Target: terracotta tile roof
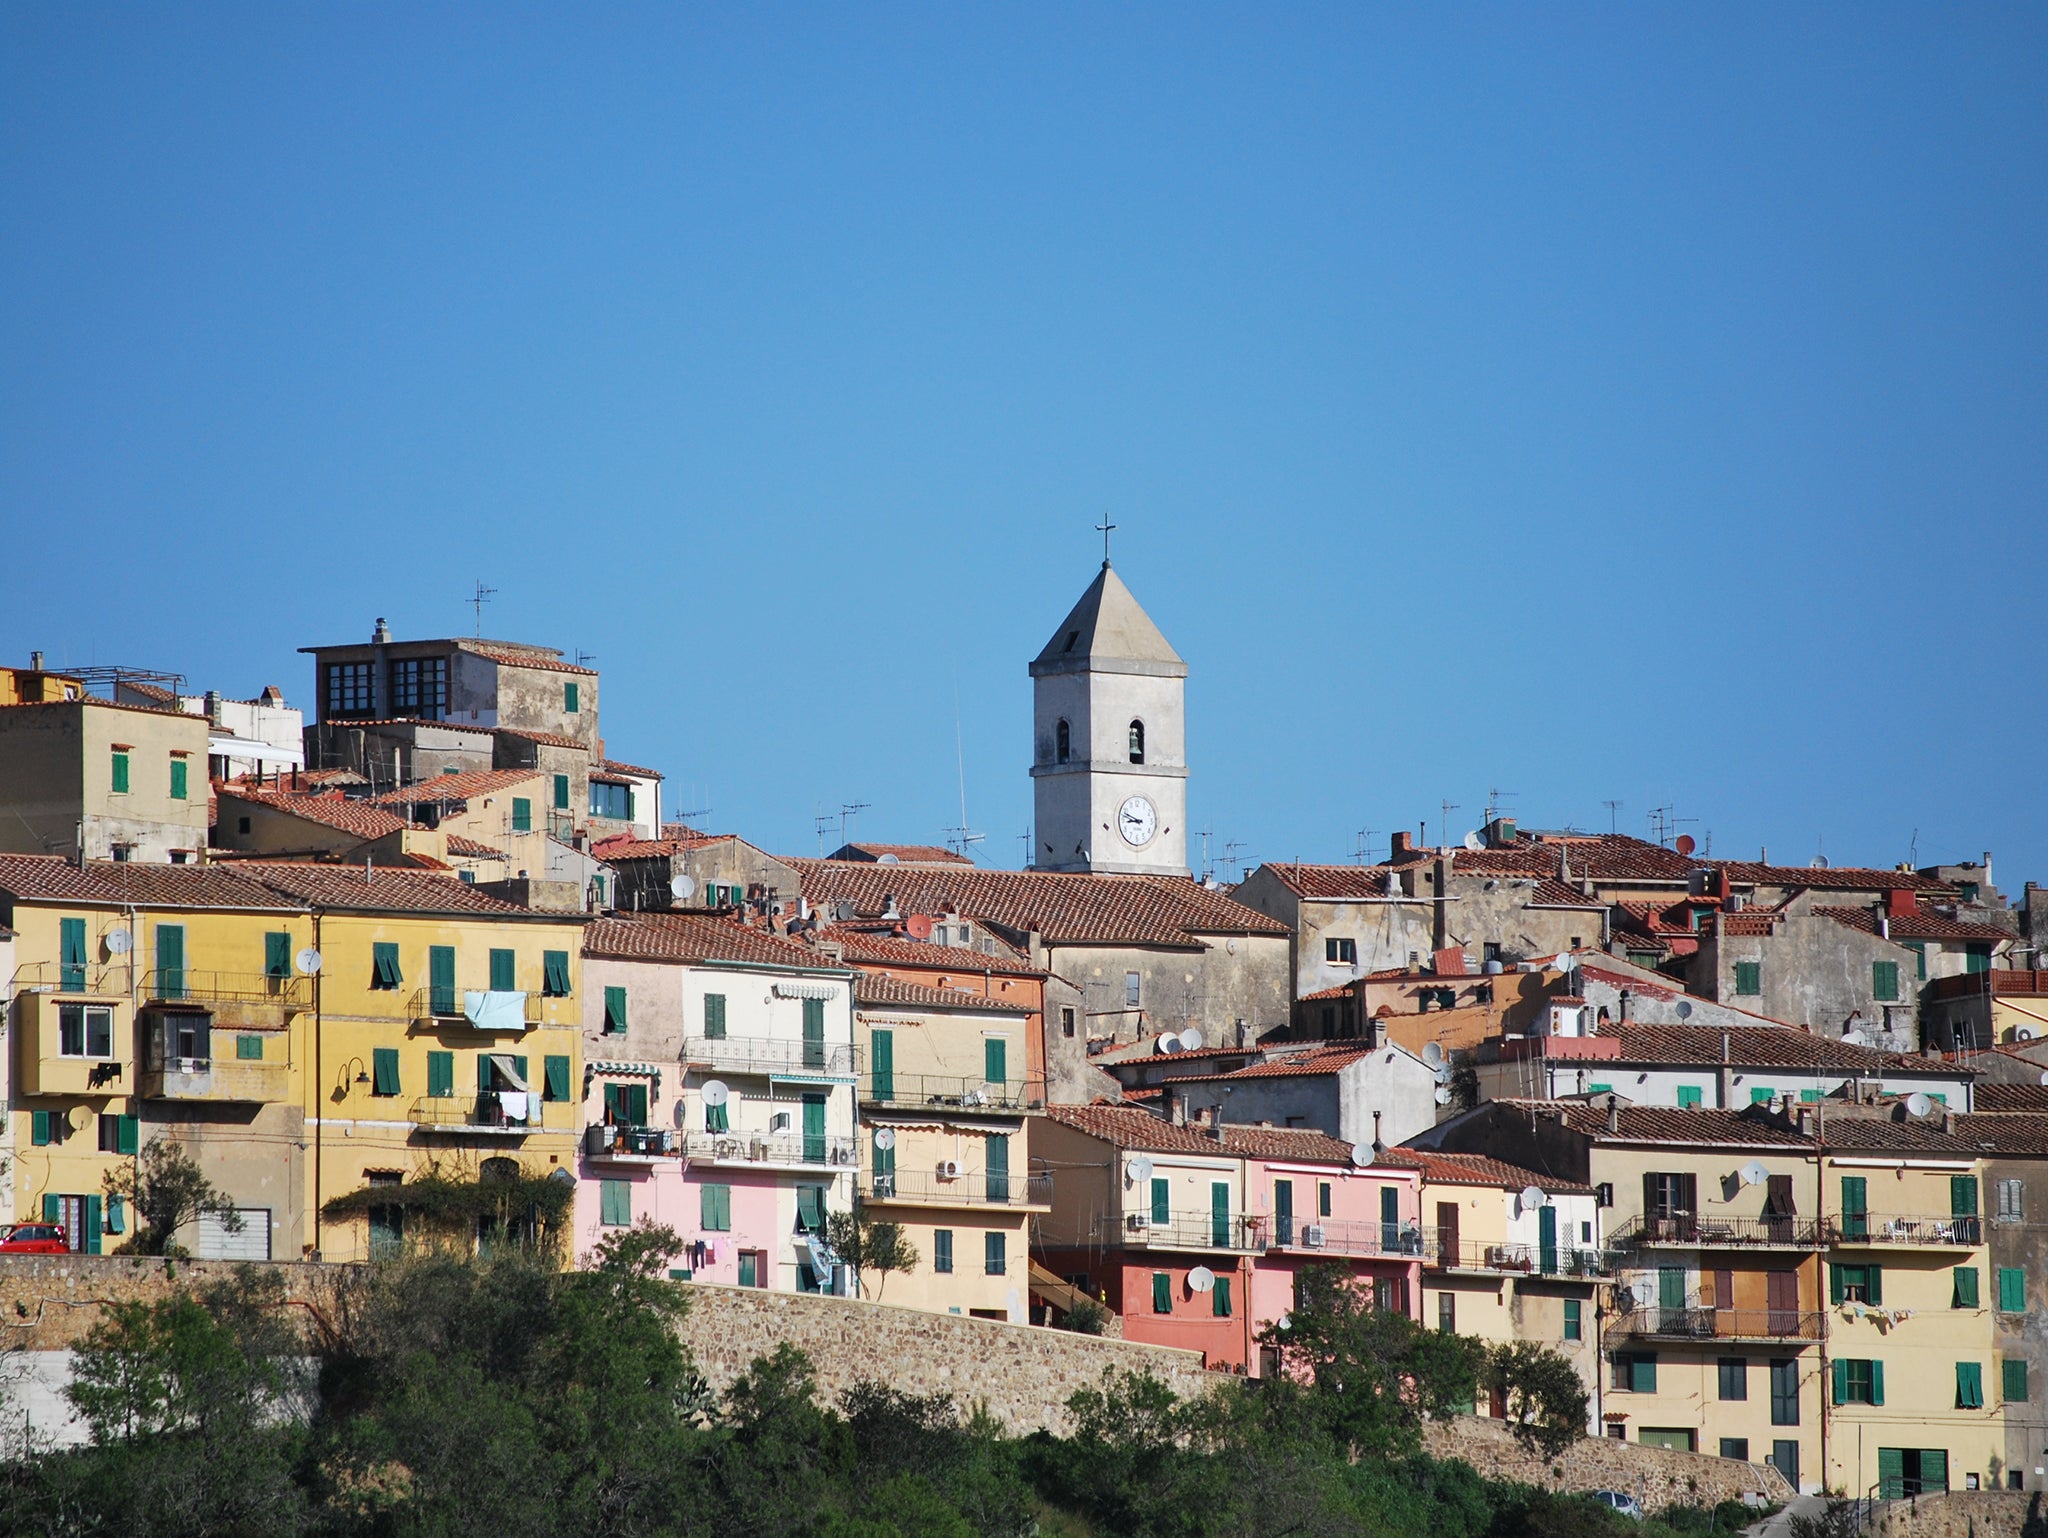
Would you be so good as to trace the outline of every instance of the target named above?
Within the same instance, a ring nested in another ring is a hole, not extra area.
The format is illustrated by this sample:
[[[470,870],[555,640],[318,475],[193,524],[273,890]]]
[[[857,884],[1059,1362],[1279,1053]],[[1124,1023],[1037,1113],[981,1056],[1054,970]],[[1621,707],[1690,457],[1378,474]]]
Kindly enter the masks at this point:
[[[1889,923],[1890,938],[1897,940],[2011,941],[2015,936],[1991,925],[1956,920],[1941,915],[1922,903],[1917,913],[1892,917]],[[1867,934],[1876,935],[1878,930],[1875,908],[1824,906],[1816,905],[1815,913]]]
[[[29,710],[42,708],[89,707],[109,710],[177,717],[195,723],[203,729],[209,724],[206,717],[170,708],[131,702],[120,702],[94,695],[87,694],[68,700],[21,701],[0,705],[0,710]]]
[[[1049,1106],[1044,1113],[1048,1118],[1127,1150],[1300,1160],[1351,1165],[1352,1146],[1319,1131],[1260,1127],[1226,1123],[1218,1127],[1176,1126],[1144,1109],[1112,1105]]]
[[[1047,976],[1010,947],[996,940],[1000,953],[994,954],[962,946],[944,945],[876,933],[847,925],[826,925],[816,932],[819,938],[839,943],[848,961],[978,973],[984,971],[1032,977]]]
[[[292,776],[296,785],[321,787],[334,785],[351,786],[367,785],[370,781],[358,772],[345,768],[330,768],[298,771]]]
[[[708,914],[669,912],[607,917],[590,923],[584,934],[584,955],[681,963],[726,962],[821,971],[843,972],[807,947],[767,931],[746,926],[729,917]]]
[[[1331,1001],[1342,999],[1351,996],[1354,984],[1343,984],[1315,991],[1300,996],[1300,1002]]]
[[[1895,1119],[1859,1116],[1829,1115],[1823,1112],[1820,1139],[1830,1152],[1924,1153],[1938,1156],[1973,1157],[1977,1151],[1971,1143],[1943,1129],[1939,1117]]]
[[[1019,1015],[1029,1015],[1034,1007],[1025,1001],[994,998],[955,989],[920,986],[892,978],[865,973],[858,975],[852,987],[855,1002],[860,1005],[917,1009],[965,1009]]]
[[[1996,1114],[1966,1114],[1956,1117],[1956,1137],[1961,1141],[2002,1154],[2029,1155],[2048,1158],[2048,1114],[2003,1112]]]
[[[1170,1054],[1159,1053],[1157,1043],[1165,1037],[1155,1036],[1095,1055],[1090,1059],[1093,1063],[1106,1068],[1163,1059],[1178,1063],[1225,1057],[1259,1058],[1267,1049],[1255,1046],[1241,1047],[1207,1047],[1177,1050]]]
[[[1669,883],[1686,881],[1692,871],[1706,862],[1627,835],[1612,834],[1561,837],[1549,835],[1524,840],[1503,848],[1454,852],[1453,873],[1546,876],[1557,879],[1567,870],[1571,880],[1589,877],[1597,881],[1620,882],[1639,880]]]
[[[465,640],[455,642],[461,649],[504,665],[534,668],[596,677],[596,670],[576,664],[562,661],[559,653],[546,648],[528,651]]]
[[[1273,1077],[1300,1077],[1335,1074],[1381,1050],[1361,1043],[1316,1048],[1302,1052],[1270,1057],[1265,1061],[1248,1065],[1228,1073],[1179,1076],[1196,1080],[1226,1080]]]
[[[487,735],[492,735],[500,729],[467,723],[418,717],[366,718],[344,717],[321,720],[320,725],[333,728],[384,727],[397,726],[442,729]]]
[[[1974,1090],[1974,1104],[1978,1112],[2036,1112],[2048,1114],[2048,1084],[2014,1084],[1980,1083]],[[2048,1152],[2048,1145],[2044,1145],[2044,1152]]]
[[[1913,1055],[1890,1053],[1818,1035],[1791,1024],[1723,1027],[1667,1024],[1601,1026],[1598,1038],[1620,1040],[1619,1062],[1685,1065],[1720,1065],[1725,1040],[1732,1067],[1777,1067],[1887,1074],[1937,1074],[1949,1078],[1974,1074],[1975,1070]]]
[[[1518,1192],[1532,1185],[1550,1194],[1593,1194],[1593,1186],[1575,1182],[1559,1180],[1522,1167],[1483,1155],[1418,1149],[1403,1147],[1389,1148],[1375,1157],[1375,1166],[1409,1167],[1421,1171],[1425,1183],[1471,1185]]]
[[[1529,1114],[1553,1117],[1569,1129],[1602,1141],[1728,1146],[1811,1147],[1811,1140],[1750,1110],[1733,1111],[1707,1107],[1685,1108],[1622,1105],[1617,1108],[1619,1132],[1608,1133],[1608,1111],[1601,1096],[1592,1101],[1560,1101],[1504,1097],[1492,1103]]]
[[[665,777],[657,770],[607,758],[600,761],[596,767],[605,772],[637,778],[661,780]]]
[[[594,843],[589,850],[592,856],[606,863],[639,859],[670,858],[679,853],[718,841],[732,835],[702,834],[649,840],[636,838],[628,833]]]
[[[492,728],[499,735],[514,737],[541,745],[568,748],[588,752],[590,746],[578,738],[559,734],[507,727]]]
[[[517,918],[544,918],[559,922],[581,922],[576,915],[538,912],[494,898],[448,874],[374,866],[288,862],[252,862],[237,868],[274,890],[323,908],[370,912],[394,911]]]
[[[1604,911],[1608,905],[1596,896],[1589,896],[1577,888],[1547,877],[1538,880],[1529,900],[1529,906]]]
[[[1391,865],[1316,865],[1267,862],[1262,868],[1269,871],[1297,896],[1312,900],[1345,901],[1389,897],[1386,881]]]
[[[0,854],[0,889],[23,901],[118,903],[152,907],[222,908],[288,910],[299,905],[285,900],[240,866],[147,864],[139,862],[87,861],[82,867],[67,858],[38,855]]]
[[[798,871],[803,895],[814,905],[851,900],[859,917],[878,918],[892,896],[902,913],[958,912],[1019,932],[1037,930],[1052,944],[1121,943],[1196,948],[1205,935],[1286,936],[1288,927],[1183,877],[1072,874],[868,863],[794,857],[786,861]]]
[[[117,686],[127,692],[141,695],[147,700],[152,700],[161,705],[176,707],[178,697],[177,692],[157,685],[139,681],[122,679]]]
[[[450,833],[445,843],[449,853],[457,856],[474,858],[479,857],[504,858],[504,852],[496,847],[456,834]]]
[[[1768,937],[1775,932],[1782,915],[1772,909],[1745,909],[1741,911],[1717,913],[1713,921],[1717,934],[1729,937]]]
[[[478,770],[438,776],[366,799],[373,805],[384,806],[416,805],[450,801],[462,801],[519,785],[537,782],[543,778],[540,770],[530,769]]]
[[[974,863],[965,856],[947,848],[926,845],[872,843],[849,843],[834,851],[829,859],[876,862],[931,864],[972,867]]]
[[[380,838],[409,826],[405,819],[374,803],[347,797],[338,791],[311,794],[261,790],[249,786],[221,787],[215,792],[219,800],[257,804],[302,820],[339,830],[365,840]]]
[[[1722,871],[1735,885],[1782,887],[1786,889],[1825,890],[1886,890],[1900,887],[1928,893],[1954,894],[1954,887],[1907,871],[1849,867],[1790,867],[1738,861],[1701,861],[1695,863]]]

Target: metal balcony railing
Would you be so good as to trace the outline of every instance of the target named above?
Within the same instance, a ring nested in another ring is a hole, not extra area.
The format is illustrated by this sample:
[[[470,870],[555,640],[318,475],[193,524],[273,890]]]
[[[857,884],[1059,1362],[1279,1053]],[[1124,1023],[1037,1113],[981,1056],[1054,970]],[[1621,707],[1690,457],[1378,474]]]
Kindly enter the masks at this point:
[[[722,1037],[690,1036],[682,1042],[681,1061],[687,1065],[725,1072],[780,1073],[842,1077],[853,1077],[857,1067],[856,1053],[851,1043],[810,1041],[781,1037],[726,1036]]]
[[[1821,1225],[1816,1218],[1797,1216],[1736,1217],[1704,1213],[1682,1213],[1666,1216],[1639,1216],[1624,1221],[1608,1230],[1608,1244],[1618,1249],[1652,1245],[1679,1245],[1697,1247],[1778,1247],[1813,1248],[1820,1243]]]
[[[290,1010],[304,1010],[311,1005],[311,978],[296,974],[275,976],[261,972],[231,972],[185,968],[161,968],[143,973],[140,992],[151,1001],[213,1004],[274,1005]]]
[[[650,1159],[681,1154],[682,1134],[673,1129],[593,1124],[585,1128],[582,1149],[585,1158],[601,1160],[607,1158]]]
[[[408,1013],[415,1020],[469,1024],[465,1009],[465,990],[458,988],[439,988],[430,986],[417,989],[411,996]],[[522,1027],[529,1029],[542,1024],[542,995],[531,991],[523,994]]]
[[[1838,1245],[1913,1245],[1950,1248],[1967,1248],[1982,1244],[1983,1219],[1975,1214],[1894,1214],[1874,1213],[1831,1215],[1826,1222],[1828,1242]]]
[[[1812,1340],[1820,1337],[1821,1316],[1818,1310],[1722,1308],[1689,1303],[1684,1306],[1639,1305],[1615,1314],[1607,1325],[1609,1333],[1630,1338],[1692,1340]]]
[[[996,1081],[970,1076],[874,1072],[872,1068],[860,1081],[859,1096],[863,1105],[967,1110],[1022,1111],[1045,1105],[1044,1078],[1018,1076]]]
[[[61,993],[124,997],[129,993],[133,974],[127,962],[66,965],[56,962],[38,961],[21,964],[14,972],[11,985],[13,992]]]
[[[1096,1227],[1105,1243],[1165,1249],[1206,1249],[1256,1251],[1266,1248],[1263,1219],[1237,1214],[1216,1215],[1210,1212],[1173,1212],[1163,1221],[1155,1221],[1149,1210],[1099,1218]]]
[[[1410,1259],[1423,1255],[1424,1232],[1411,1223],[1385,1223],[1376,1221],[1270,1215],[1250,1219],[1264,1247],[1354,1256],[1381,1256]]]
[[[1555,1245],[1465,1240],[1433,1228],[1423,1230],[1422,1253],[1427,1264],[1438,1268],[1526,1275],[1570,1277],[1600,1277],[1612,1271],[1611,1257],[1600,1249],[1559,1243]]]
[[[1051,1176],[998,1176],[992,1179],[980,1171],[949,1175],[928,1169],[884,1174],[862,1173],[858,1189],[862,1199],[878,1202],[901,1202],[940,1205],[991,1205],[1000,1206],[1045,1205],[1051,1201],[1052,1185]]]
[[[689,1133],[683,1137],[682,1155],[691,1162],[769,1166],[818,1167],[851,1170],[857,1168],[857,1143],[852,1137],[806,1135],[799,1133]]]
[[[466,1095],[420,1097],[410,1107],[410,1118],[422,1131],[519,1136],[542,1132],[570,1130],[573,1106],[566,1102],[544,1102],[535,1109],[535,1098],[528,1092],[481,1091]],[[508,1101],[526,1105],[527,1115],[523,1117],[508,1112]]]

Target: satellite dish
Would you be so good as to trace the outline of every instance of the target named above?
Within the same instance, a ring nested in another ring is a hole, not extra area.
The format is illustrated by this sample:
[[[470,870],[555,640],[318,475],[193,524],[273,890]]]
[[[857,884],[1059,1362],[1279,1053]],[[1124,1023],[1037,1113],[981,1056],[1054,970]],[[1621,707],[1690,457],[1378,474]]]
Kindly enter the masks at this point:
[[[934,923],[930,916],[920,914],[912,914],[905,921],[906,931],[913,940],[924,941],[929,940],[934,928]]]
[[[1370,1144],[1361,1142],[1352,1145],[1351,1155],[1353,1163],[1360,1167],[1368,1167],[1373,1164],[1375,1157],[1374,1150]]]
[[[1179,1038],[1171,1034],[1164,1034],[1156,1038],[1155,1049],[1157,1053],[1169,1055],[1177,1053],[1182,1050]]]
[[[1151,1178],[1154,1168],[1153,1161],[1147,1156],[1141,1154],[1131,1157],[1128,1166],[1128,1172],[1133,1182],[1142,1182]]]
[[[1691,856],[1698,846],[1692,835],[1680,834],[1675,842],[1676,851],[1682,856]]]
[[[1189,1027],[1180,1033],[1178,1039],[1183,1050],[1190,1052],[1200,1050],[1204,1044],[1204,1039],[1200,1029]]]
[[[305,975],[316,975],[321,970],[323,959],[319,951],[311,946],[300,949],[296,954],[294,960],[298,971]]]
[[[1810,868],[1820,870],[1825,870],[1829,868],[1829,860],[1823,855],[1816,855],[1812,863]]]
[[[1463,847],[1469,852],[1481,852],[1484,848],[1484,842],[1477,830],[1465,833],[1463,840]]]
[[[1453,1097],[1451,1091],[1447,1086],[1439,1085],[1434,1091],[1434,1102],[1440,1106],[1446,1106],[1450,1104]]]
[[[1572,970],[1574,963],[1572,954],[1568,952],[1558,954],[1553,964],[1554,969],[1564,973]]]
[[[1206,1293],[1214,1288],[1217,1278],[1214,1272],[1205,1266],[1196,1266],[1189,1271],[1187,1279],[1189,1288],[1196,1293]]]
[[[677,874],[668,885],[673,896],[680,901],[686,901],[695,895],[698,886],[693,876],[686,874]]]
[[[1676,1012],[1681,1020],[1690,1018],[1693,1012],[1692,1003],[1681,1000],[1676,1006]]]
[[[1908,1112],[1915,1117],[1925,1117],[1932,1110],[1933,1102],[1926,1093],[1917,1092],[1908,1097],[1906,1104]]]
[[[2048,1071],[2044,1071],[2041,1076],[2041,1084],[2048,1087]]]
[[[1547,1198],[1541,1188],[1531,1185],[1524,1188],[1520,1194],[1521,1209],[1525,1212],[1533,1211],[1546,1205]]]
[[[105,939],[106,948],[110,954],[117,956],[126,955],[131,951],[133,943],[132,935],[126,929],[116,929],[109,932]]]
[[[730,1098],[730,1088],[723,1082],[715,1079],[704,1082],[701,1092],[705,1104],[715,1107],[727,1104]]]
[[[897,1141],[895,1131],[891,1128],[885,1127],[877,1130],[874,1135],[874,1146],[885,1151],[894,1148]]]
[[[1435,1082],[1440,1085],[1448,1085],[1452,1080],[1452,1069],[1446,1064],[1437,1068],[1434,1075]]]
[[[886,852],[877,857],[877,863],[891,865],[900,864],[900,859],[898,855]]]
[[[1432,1041],[1425,1044],[1421,1053],[1422,1061],[1428,1066],[1433,1069],[1441,1067],[1444,1062],[1444,1052],[1440,1043]]]
[[[1760,1162],[1753,1160],[1740,1169],[1739,1174],[1742,1184],[1752,1186],[1766,1183],[1770,1171]]]

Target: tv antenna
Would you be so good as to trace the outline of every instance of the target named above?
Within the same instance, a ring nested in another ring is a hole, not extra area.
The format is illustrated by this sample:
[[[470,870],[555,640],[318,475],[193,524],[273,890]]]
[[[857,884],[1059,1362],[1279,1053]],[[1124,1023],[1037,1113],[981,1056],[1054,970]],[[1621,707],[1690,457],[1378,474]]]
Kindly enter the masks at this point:
[[[1233,865],[1237,865],[1239,869],[1239,880],[1243,875],[1243,868],[1237,852],[1246,846],[1243,840],[1230,840],[1225,843],[1224,850],[1224,862],[1226,869]]]
[[[1625,805],[1624,801],[1617,799],[1606,799],[1601,802],[1610,812],[1610,835],[1618,834],[1618,811]]]
[[[481,639],[481,616],[483,605],[496,596],[498,589],[486,586],[482,580],[478,579],[475,585],[475,592],[469,600],[475,611],[475,636]]]
[[[1105,568],[1110,567],[1110,535],[1118,526],[1113,523],[1105,512],[1104,521],[1094,526],[1104,536],[1104,559],[1103,564]]]
[[[827,828],[832,825],[835,820],[834,814],[826,813],[821,813],[814,816],[814,820],[818,841],[819,858],[823,858],[825,854],[825,833]]]
[[[848,829],[852,818],[860,812],[870,808],[870,803],[842,803],[838,815],[840,840],[842,844],[848,842]]]
[[[1652,808],[1648,814],[1651,827],[1657,842],[1662,846],[1669,847],[1671,838],[1681,826],[1698,822],[1699,818],[1677,816],[1673,805],[1668,804]]]
[[[1495,821],[1501,809],[1501,802],[1516,797],[1520,793],[1489,788],[1484,820],[1489,825]]]
[[[1366,828],[1357,831],[1355,847],[1353,853],[1354,863],[1363,864],[1371,864],[1371,852],[1373,839],[1378,830]]]
[[[947,836],[946,846],[963,857],[967,857],[969,846],[984,841],[984,834],[971,828],[967,814],[964,765],[964,746],[956,676],[954,682],[954,696],[956,723],[956,754],[960,807],[960,821],[958,826],[944,830]]]
[[[1209,825],[1200,830],[1197,835],[1201,845],[1201,867],[1200,882],[1205,885],[1214,878],[1214,866],[1212,854],[1213,836],[1213,825]]]
[[[1916,827],[1913,831],[1909,845],[1909,851],[1907,865],[1911,867],[1917,867],[1917,837],[1918,831]]]
[[[573,653],[573,660],[577,666],[586,666],[599,660],[596,654],[589,653],[579,648]]]
[[[1018,836],[1023,846],[1023,868],[1028,869],[1033,865],[1032,836],[1032,829],[1027,825]]]
[[[1450,812],[1462,809],[1460,804],[1451,803],[1446,799],[1440,802],[1442,811],[1442,821],[1440,825],[1440,836],[1443,841],[1448,842],[1450,821]]]

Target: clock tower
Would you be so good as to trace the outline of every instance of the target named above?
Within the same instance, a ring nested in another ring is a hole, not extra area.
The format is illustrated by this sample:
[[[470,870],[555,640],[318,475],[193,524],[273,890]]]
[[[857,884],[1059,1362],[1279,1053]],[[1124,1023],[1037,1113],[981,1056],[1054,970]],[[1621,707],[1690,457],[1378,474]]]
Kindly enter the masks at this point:
[[[1034,682],[1034,868],[1041,870],[1189,875],[1186,854],[1184,691],[1187,668],[1106,559],[1101,571],[1028,669]]]

